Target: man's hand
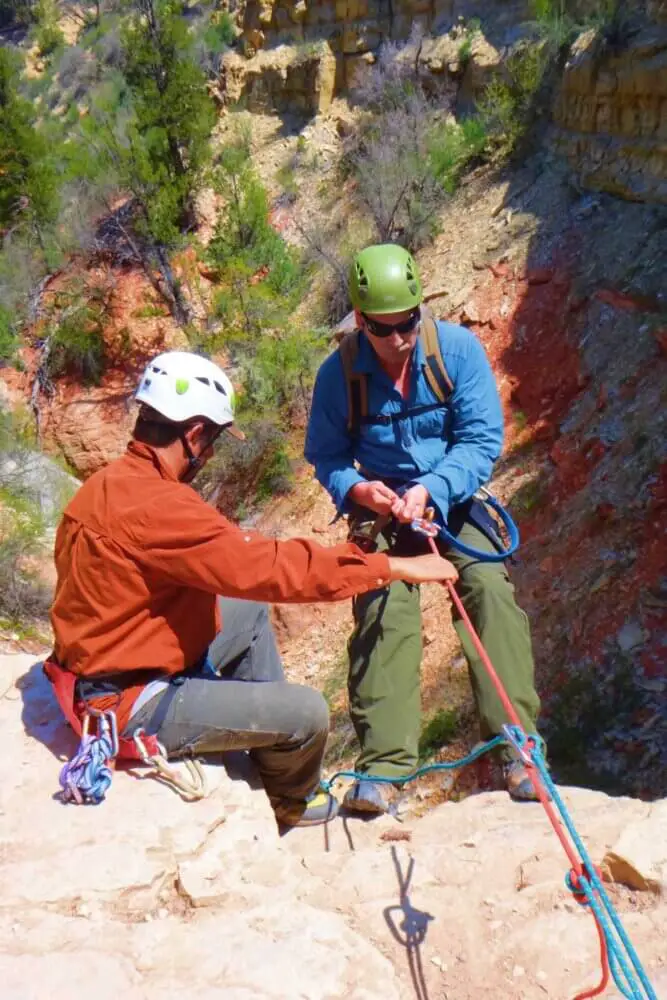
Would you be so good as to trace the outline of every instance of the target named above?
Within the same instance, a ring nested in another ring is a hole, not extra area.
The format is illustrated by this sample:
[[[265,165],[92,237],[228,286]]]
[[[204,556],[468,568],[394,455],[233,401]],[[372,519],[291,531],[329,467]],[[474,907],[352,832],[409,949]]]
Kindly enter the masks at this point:
[[[380,481],[366,481],[355,484],[349,491],[348,498],[361,506],[380,514],[387,514],[393,511],[393,505],[397,502],[401,502],[397,494]]]
[[[402,523],[409,523],[416,519],[421,519],[424,515],[425,508],[429,498],[429,494],[425,487],[418,484],[407,490],[391,507],[391,512],[396,519]]]
[[[417,584],[431,582],[443,582],[448,580],[454,582],[458,579],[458,572],[451,562],[433,553],[412,557],[400,557],[390,556],[389,561],[392,580],[402,580],[409,583]]]

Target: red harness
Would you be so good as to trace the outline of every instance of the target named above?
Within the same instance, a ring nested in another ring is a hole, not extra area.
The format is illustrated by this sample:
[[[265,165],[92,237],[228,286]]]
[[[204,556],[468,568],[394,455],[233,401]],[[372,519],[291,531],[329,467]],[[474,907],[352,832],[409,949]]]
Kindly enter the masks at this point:
[[[64,668],[52,659],[47,659],[43,665],[44,673],[52,684],[57,701],[67,721],[80,738],[83,730],[83,718],[77,711],[76,687],[77,675]],[[136,760],[144,760],[143,755],[132,737],[119,737],[119,747],[117,759]],[[161,753],[156,736],[142,734],[142,743],[149,756],[155,756]]]

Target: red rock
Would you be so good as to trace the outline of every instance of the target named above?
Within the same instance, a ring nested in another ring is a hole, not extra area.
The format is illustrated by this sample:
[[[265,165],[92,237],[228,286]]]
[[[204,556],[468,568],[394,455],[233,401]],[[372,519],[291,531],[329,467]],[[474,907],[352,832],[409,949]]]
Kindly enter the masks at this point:
[[[502,263],[492,264],[488,267],[496,279],[497,278],[511,278],[513,275],[509,265]]]
[[[608,400],[608,393],[606,388],[603,384],[599,390],[597,399],[596,404],[596,408],[598,411],[603,409],[607,406]]]
[[[603,521],[609,521],[615,518],[617,510],[616,506],[608,502],[604,502],[598,504],[595,508],[595,513],[598,518]]]
[[[657,343],[661,353],[667,358],[667,328],[662,328],[653,331],[653,335]]]
[[[641,308],[640,304],[635,298],[631,296],[613,289],[599,289],[593,294],[598,300],[615,308],[626,311],[633,311]]]
[[[599,439],[595,439],[586,447],[585,454],[590,461],[595,464],[604,456],[607,450],[606,446]]]
[[[540,419],[534,428],[532,436],[535,441],[546,441],[553,437],[556,430],[554,425],[549,421],[545,419]]]
[[[462,323],[478,323],[480,318],[478,310],[475,304],[471,300],[463,306],[460,314]]]
[[[525,279],[529,285],[539,285],[546,284],[552,281],[554,274],[553,270],[546,268],[535,268],[526,272]]]

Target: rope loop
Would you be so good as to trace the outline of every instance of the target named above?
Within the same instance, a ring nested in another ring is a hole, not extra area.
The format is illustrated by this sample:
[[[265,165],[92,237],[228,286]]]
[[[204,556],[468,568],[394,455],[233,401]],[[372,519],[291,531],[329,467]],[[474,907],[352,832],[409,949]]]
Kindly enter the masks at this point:
[[[145,746],[143,738],[145,734],[143,729],[137,729],[133,735],[133,740],[144,764],[152,768],[155,777],[173,789],[186,801],[198,801],[207,797],[208,791],[204,770],[199,760],[193,757],[185,757],[184,762],[187,774],[184,774],[169,766],[165,748],[158,744],[158,753],[150,754]]]
[[[78,750],[72,759],[63,766],[60,773],[59,780],[62,790],[62,799],[65,803],[88,804],[98,805],[103,801],[112,781],[112,770],[111,763],[118,753],[118,738],[115,713],[89,710],[84,717],[81,740]],[[90,731],[90,723],[91,715],[97,719],[97,733],[93,736]]]

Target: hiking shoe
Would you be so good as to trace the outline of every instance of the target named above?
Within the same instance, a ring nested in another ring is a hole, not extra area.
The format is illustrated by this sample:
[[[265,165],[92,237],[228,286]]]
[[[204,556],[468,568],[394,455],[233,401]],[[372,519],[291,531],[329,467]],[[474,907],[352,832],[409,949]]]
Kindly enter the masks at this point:
[[[387,783],[374,781],[370,778],[356,781],[347,792],[343,800],[343,805],[347,811],[378,815],[389,811],[391,799],[391,786]]]
[[[297,820],[289,825],[300,827],[312,826],[326,823],[335,818],[339,808],[337,800],[331,793],[319,788],[306,799],[306,807]]]
[[[540,801],[527,769],[521,760],[513,760],[503,764],[503,775],[508,793],[513,800],[518,801]]]

